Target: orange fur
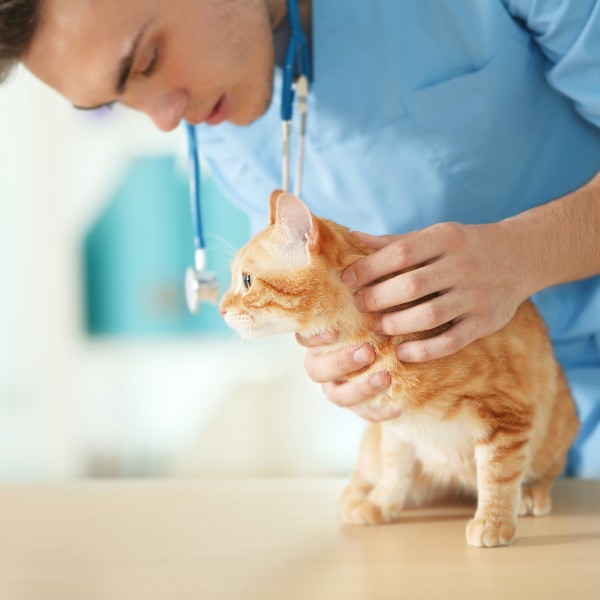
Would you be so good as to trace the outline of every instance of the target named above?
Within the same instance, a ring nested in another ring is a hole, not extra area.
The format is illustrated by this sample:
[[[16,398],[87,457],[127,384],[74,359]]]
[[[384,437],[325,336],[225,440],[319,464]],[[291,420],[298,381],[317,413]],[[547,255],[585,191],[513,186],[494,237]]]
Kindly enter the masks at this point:
[[[515,535],[517,514],[546,514],[550,509],[550,489],[563,468],[568,450],[578,426],[574,404],[562,371],[556,360],[544,325],[531,301],[524,302],[505,328],[447,357],[423,363],[404,363],[397,360],[394,349],[403,340],[428,338],[448,327],[396,337],[379,336],[371,331],[375,315],[361,313],[354,307],[353,291],[340,281],[343,269],[372,251],[339,225],[313,216],[297,198],[279,191],[271,195],[271,223],[248,244],[234,261],[232,284],[221,303],[227,322],[243,336],[256,337],[290,331],[306,335],[331,328],[341,332],[336,347],[372,343],[377,357],[373,365],[352,374],[349,378],[366,378],[375,371],[388,371],[392,377],[389,389],[368,401],[375,406],[390,403],[403,407],[401,417],[367,427],[356,471],[341,499],[341,515],[344,522],[365,524],[382,523],[396,519],[407,502],[431,499],[439,492],[460,491],[478,496],[477,512],[467,527],[467,542],[478,547],[510,544]],[[244,274],[250,275],[251,286],[244,288]]]

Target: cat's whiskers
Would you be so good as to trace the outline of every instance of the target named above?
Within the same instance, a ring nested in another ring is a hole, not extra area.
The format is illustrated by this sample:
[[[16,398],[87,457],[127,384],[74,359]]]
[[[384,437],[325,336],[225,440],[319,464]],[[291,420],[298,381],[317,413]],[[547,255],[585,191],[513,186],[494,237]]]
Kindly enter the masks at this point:
[[[228,256],[229,260],[233,260],[237,255],[239,251],[226,239],[222,237],[215,234],[207,234],[206,238],[212,238],[223,245],[229,252]],[[213,251],[218,250],[223,250],[223,247],[217,245]]]

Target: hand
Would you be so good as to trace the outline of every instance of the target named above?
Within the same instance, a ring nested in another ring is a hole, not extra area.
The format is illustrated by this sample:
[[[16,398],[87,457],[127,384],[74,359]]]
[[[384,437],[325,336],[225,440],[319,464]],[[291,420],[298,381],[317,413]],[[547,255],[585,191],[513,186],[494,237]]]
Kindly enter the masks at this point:
[[[463,348],[473,341],[499,330],[512,318],[518,307],[530,294],[526,287],[528,278],[526,260],[527,250],[519,249],[511,237],[510,223],[504,222],[486,225],[463,225],[456,223],[441,223],[422,230],[403,235],[377,237],[361,233],[354,234],[377,252],[356,262],[345,271],[342,278],[345,283],[355,288],[367,286],[355,294],[356,305],[362,312],[377,312],[433,294],[438,294],[425,302],[403,310],[382,314],[375,328],[378,333],[391,336],[429,330],[449,322],[453,325],[445,332],[425,340],[405,342],[397,347],[397,354],[400,361],[421,362],[449,355]],[[407,269],[413,269],[376,284],[369,285],[380,278]]]
[[[323,391],[331,401],[339,406],[349,408],[362,417],[371,421],[379,421],[396,417],[401,413],[400,409],[388,406],[378,409],[374,409],[360,403],[386,388],[390,382],[390,377],[388,373],[374,373],[366,382],[344,382],[340,381],[350,373],[372,363],[375,358],[374,349],[368,344],[350,348],[344,348],[334,351],[327,350],[327,345],[333,343],[337,338],[337,333],[329,332],[320,336],[306,337],[296,335],[297,341],[303,346],[308,348],[305,361],[305,367],[312,380],[322,384]]]

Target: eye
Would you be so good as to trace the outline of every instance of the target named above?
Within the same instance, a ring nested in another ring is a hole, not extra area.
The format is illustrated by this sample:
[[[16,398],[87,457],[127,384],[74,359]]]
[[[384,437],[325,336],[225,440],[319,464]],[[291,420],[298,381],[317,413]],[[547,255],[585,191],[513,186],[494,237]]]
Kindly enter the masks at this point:
[[[242,276],[243,285],[246,290],[248,290],[251,288],[253,281],[252,275],[248,273],[243,273]]]
[[[155,46],[153,49],[152,55],[148,64],[146,68],[142,72],[141,70],[141,75],[148,77],[152,75],[156,68],[159,56],[158,52],[158,48]]]

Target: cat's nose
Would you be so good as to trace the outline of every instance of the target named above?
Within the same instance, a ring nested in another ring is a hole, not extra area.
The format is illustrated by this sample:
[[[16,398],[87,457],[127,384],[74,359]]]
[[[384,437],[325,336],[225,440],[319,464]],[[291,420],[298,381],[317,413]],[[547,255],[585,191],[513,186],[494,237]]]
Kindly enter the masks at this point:
[[[221,315],[222,316],[224,317],[226,315],[227,311],[226,309],[220,309],[219,311]]]

